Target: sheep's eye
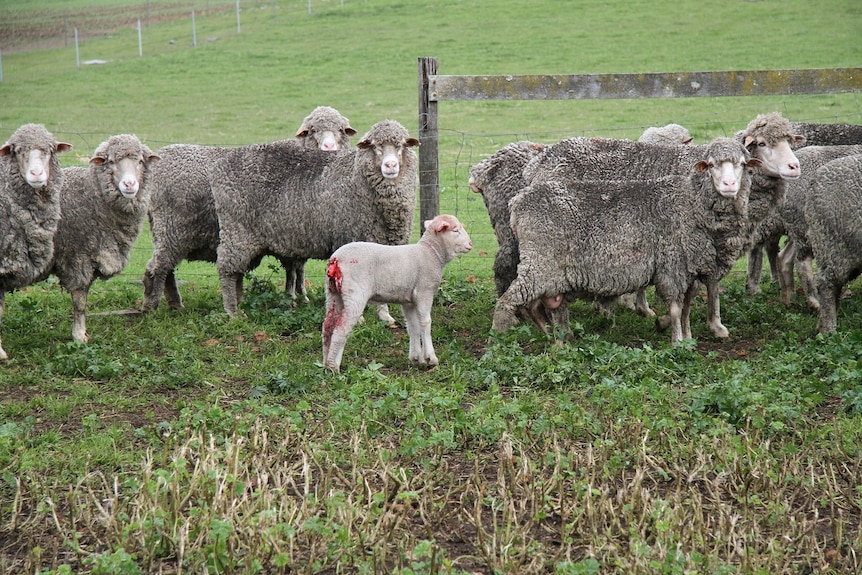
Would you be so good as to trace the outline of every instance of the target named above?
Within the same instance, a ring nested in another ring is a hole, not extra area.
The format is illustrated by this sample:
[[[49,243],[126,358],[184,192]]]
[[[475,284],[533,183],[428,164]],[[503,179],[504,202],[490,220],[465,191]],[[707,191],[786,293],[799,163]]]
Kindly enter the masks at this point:
[[[762,147],[766,147],[767,145],[767,143],[765,142],[760,142],[759,141],[758,146]]]

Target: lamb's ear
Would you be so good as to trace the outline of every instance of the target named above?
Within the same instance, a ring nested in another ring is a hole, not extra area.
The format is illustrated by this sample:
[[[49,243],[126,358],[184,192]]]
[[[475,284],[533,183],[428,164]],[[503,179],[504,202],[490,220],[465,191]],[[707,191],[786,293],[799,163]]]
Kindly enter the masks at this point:
[[[442,232],[447,231],[453,228],[454,226],[451,222],[445,219],[438,219],[434,231],[438,234]]]
[[[410,137],[412,138],[407,138],[404,142],[404,146],[407,147],[416,147],[420,146],[420,143],[418,139],[414,138]]]
[[[694,169],[698,172],[703,172],[707,170],[709,165],[707,161],[701,160],[694,165]]]

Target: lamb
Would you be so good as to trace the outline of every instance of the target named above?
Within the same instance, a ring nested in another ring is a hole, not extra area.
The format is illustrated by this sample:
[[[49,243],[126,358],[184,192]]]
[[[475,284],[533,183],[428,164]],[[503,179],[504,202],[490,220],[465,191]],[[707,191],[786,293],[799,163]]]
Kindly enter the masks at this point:
[[[571,138],[547,147],[524,167],[523,177],[532,184],[549,180],[607,180],[644,178],[653,179],[673,174],[688,174],[693,165],[704,157],[709,145],[662,146],[617,139],[589,138]],[[753,173],[748,210],[750,236],[756,223],[767,217],[783,199],[787,181],[798,177],[800,172],[799,162],[790,147],[801,139],[791,131],[790,122],[777,113],[759,115],[734,137],[746,147],[753,158],[759,160],[759,168]],[[717,284],[708,284],[708,326],[717,337],[729,337],[729,332],[721,321]],[[657,325],[664,328],[667,324],[667,318],[658,318]],[[568,325],[565,309],[558,316]]]
[[[72,336],[75,341],[88,343],[85,321],[86,304],[89,290],[96,279],[106,280],[120,273],[127,263],[132,248],[141,230],[147,211],[149,199],[148,183],[151,167],[160,158],[134,135],[120,133],[99,144],[90,160],[90,167],[70,167],[63,170],[64,182],[60,200],[61,219],[54,238],[54,251],[52,263],[44,275],[52,274],[57,277],[61,286],[70,292],[73,306],[73,325]]]
[[[4,310],[6,293],[28,286],[38,280],[51,263],[54,250],[54,238],[60,218],[60,193],[63,182],[63,174],[57,154],[69,151],[72,145],[57,140],[42,124],[25,124],[18,128],[0,149],[0,320]],[[0,341],[0,361],[8,360],[8,356]]]
[[[409,360],[415,364],[436,366],[439,362],[435,353],[431,337],[431,310],[434,297],[442,280],[444,266],[460,254],[472,250],[472,243],[466,230],[455,216],[443,214],[424,222],[425,229],[418,243],[396,246],[365,242],[353,242],[342,246],[332,254],[327,267],[326,313],[322,328],[324,367],[339,372],[346,341],[368,302],[401,303],[409,339]]]
[[[236,148],[216,163],[209,176],[220,227],[217,264],[225,311],[232,317],[237,315],[242,295],[242,277],[253,261],[266,254],[293,259],[327,259],[339,246],[355,241],[399,245],[409,242],[416,201],[418,160],[411,148],[420,145],[401,124],[390,119],[375,123],[349,154],[339,155],[306,149],[290,141]]]
[[[606,301],[651,284],[670,307],[672,343],[691,336],[688,315],[698,282],[719,276],[732,264],[747,233],[747,205],[751,181],[747,169],[760,165],[738,141],[721,137],[711,143],[691,176],[668,176],[654,180],[608,181],[546,180],[534,183],[510,202],[512,228],[516,234],[521,256],[517,276],[496,304],[492,328],[502,332],[517,323],[515,310],[541,299],[552,306],[562,293]]]
[[[835,332],[837,325],[837,310],[844,285],[859,275],[862,270],[862,154],[855,154],[828,162],[817,170],[811,191],[805,198],[804,208],[805,218],[809,225],[809,238],[814,255],[818,260],[817,289],[820,304],[819,313],[818,332],[825,333]]]
[[[216,262],[219,237],[218,219],[209,183],[209,170],[216,162],[231,152],[232,148],[185,144],[173,144],[161,148],[158,153],[162,160],[154,167],[150,183],[151,191],[149,218],[153,241],[153,253],[143,277],[144,291],[143,312],[157,310],[163,293],[170,308],[178,310],[184,308],[177,285],[174,270],[182,260]],[[350,151],[349,138],[356,134],[348,120],[333,108],[322,106],[316,108],[304,119],[295,136],[305,147],[340,153]],[[297,290],[304,297],[303,261],[283,260],[282,264],[286,271],[286,289],[290,298],[296,298]]]
[[[693,140],[688,130],[679,124],[672,123],[659,127],[650,127],[645,130],[639,138],[638,141],[646,143],[665,145],[685,145],[690,144]]]

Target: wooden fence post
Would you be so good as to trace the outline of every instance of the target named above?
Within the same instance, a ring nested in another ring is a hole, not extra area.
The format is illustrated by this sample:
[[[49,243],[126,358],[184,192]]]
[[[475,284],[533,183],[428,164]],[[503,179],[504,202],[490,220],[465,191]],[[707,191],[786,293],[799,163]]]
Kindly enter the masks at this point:
[[[420,57],[418,61],[419,73],[419,135],[420,145],[418,153],[419,161],[420,232],[424,232],[424,221],[431,219],[438,215],[439,207],[439,192],[437,102],[430,99],[429,94],[429,76],[437,75],[437,59],[433,57]]]

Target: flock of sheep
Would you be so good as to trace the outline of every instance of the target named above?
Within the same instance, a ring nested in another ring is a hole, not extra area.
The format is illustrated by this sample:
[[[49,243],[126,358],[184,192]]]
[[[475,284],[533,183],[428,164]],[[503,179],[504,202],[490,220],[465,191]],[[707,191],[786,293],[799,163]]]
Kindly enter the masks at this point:
[[[173,310],[183,307],[174,271],[183,259],[216,263],[226,313],[238,315],[244,276],[268,254],[278,259],[285,270],[286,290],[293,297],[305,298],[304,265],[308,259],[327,259],[326,315],[322,327],[324,365],[337,372],[349,333],[368,304],[375,304],[380,320],[393,323],[387,304],[401,304],[410,341],[409,360],[418,364],[438,364],[431,340],[430,309],[446,263],[473,247],[465,228],[454,216],[442,215],[426,222],[420,242],[409,246],[416,200],[418,161],[412,149],[420,143],[392,119],[376,123],[351,149],[350,138],[357,133],[335,109],[321,105],[305,118],[294,139],[229,148],[184,144],[167,145],[154,153],[133,134],[114,135],[96,148],[88,167],[60,168],[58,154],[71,149],[38,124],[22,125],[0,149],[0,320],[6,293],[54,275],[73,298],[73,340],[86,342],[85,307],[91,284],[122,272],[146,216],[152,233],[153,253],[144,272],[143,312],[157,309],[163,296]],[[688,312],[701,282],[708,288],[709,327],[719,338],[729,335],[719,316],[718,284],[743,253],[749,256],[748,290],[757,291],[764,250],[786,300],[793,291],[794,265],[798,268],[810,304],[820,311],[819,331],[833,331],[842,287],[862,271],[862,125],[792,123],[775,113],[758,116],[733,137],[693,146],[687,129],[675,124],[647,130],[639,141],[574,137],[549,146],[526,141],[509,144],[470,169],[470,188],[482,194],[499,243],[493,269],[498,296],[492,327],[501,331],[524,319],[543,329],[569,329],[567,303],[576,297],[591,300],[607,312],[616,300],[654,317],[644,291],[650,284],[669,309],[658,325],[671,328],[671,342],[691,337]],[[819,271],[813,275],[811,258],[817,258]],[[0,361],[8,357],[0,344]]]

